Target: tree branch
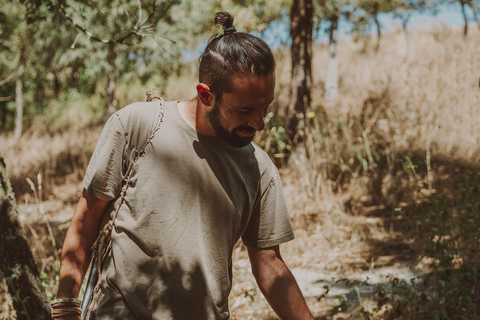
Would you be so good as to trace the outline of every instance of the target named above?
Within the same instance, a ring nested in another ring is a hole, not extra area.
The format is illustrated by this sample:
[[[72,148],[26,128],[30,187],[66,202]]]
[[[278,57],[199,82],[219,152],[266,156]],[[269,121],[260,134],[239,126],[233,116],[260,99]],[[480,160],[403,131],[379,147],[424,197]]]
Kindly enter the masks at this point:
[[[66,10],[66,8],[73,8],[67,4],[65,0],[60,2],[60,10],[64,16],[68,19],[73,26],[82,32],[90,39],[94,41],[99,42],[106,44],[124,44],[130,37],[134,36],[145,37],[150,30],[153,30],[160,19],[164,18],[172,6],[178,2],[177,0],[172,0],[168,3],[163,11],[154,20],[150,22],[150,21],[155,14],[157,4],[155,0],[152,6],[152,10],[144,21],[139,20],[138,22],[130,32],[124,36],[120,38],[116,39],[103,39],[95,35],[84,27],[75,22],[70,14]],[[141,6],[139,3],[139,9],[141,12]],[[141,19],[141,13],[139,13],[139,19]],[[79,12],[78,14],[83,17]]]
[[[8,77],[3,80],[0,81],[0,86],[1,86],[9,82],[13,79],[16,74],[18,68],[16,68]]]
[[[12,98],[11,96],[8,96],[4,97],[0,97],[0,102],[10,101]]]

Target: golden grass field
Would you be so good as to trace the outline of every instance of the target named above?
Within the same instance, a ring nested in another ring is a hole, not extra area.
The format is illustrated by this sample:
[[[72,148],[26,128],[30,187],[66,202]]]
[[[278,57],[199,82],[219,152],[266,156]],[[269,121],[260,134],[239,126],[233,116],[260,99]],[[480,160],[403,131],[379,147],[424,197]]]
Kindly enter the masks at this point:
[[[416,206],[432,201],[441,190],[450,192],[453,199],[461,196],[456,188],[460,177],[480,171],[480,136],[477,131],[480,114],[480,78],[479,31],[472,29],[468,37],[463,37],[460,29],[441,27],[411,32],[406,36],[402,31],[384,35],[379,52],[374,51],[375,39],[339,42],[338,49],[340,82],[338,100],[326,103],[323,99],[323,85],[327,68],[327,47],[321,44],[315,44],[313,62],[313,103],[303,148],[293,152],[288,163],[280,169],[297,239],[283,246],[283,257],[293,270],[311,270],[323,274],[332,289],[336,284],[330,278],[345,278],[361,282],[366,273],[371,275],[384,269],[397,270],[408,267],[416,274],[429,274],[436,260],[423,256],[424,240],[418,232],[425,229],[412,230],[406,223],[417,218]],[[9,174],[17,194],[20,216],[50,297],[56,292],[58,265],[56,259],[75,204],[80,194],[82,176],[101,130],[99,125],[70,125],[66,124],[55,133],[48,130],[48,125],[38,120],[17,144],[8,136],[0,136],[0,152],[4,156]],[[266,303],[250,275],[245,248],[240,243],[234,251],[234,284],[230,303],[233,319],[275,319],[274,313]],[[317,319],[366,319],[359,310],[373,310],[378,304],[378,294],[358,294],[355,299],[349,299],[342,310],[334,309],[341,301],[338,296],[317,294],[307,296],[307,303]],[[289,52],[285,50],[277,52],[277,97],[273,105],[282,111],[289,103]],[[165,99],[188,99],[193,97],[195,81],[194,77],[174,78],[163,86]],[[261,146],[267,144],[280,164],[285,147],[281,141],[274,141],[282,129],[268,122],[267,129],[256,139]],[[143,98],[144,88],[136,85],[119,85],[118,96],[120,105]],[[391,319],[401,316],[403,311],[394,308],[393,298],[368,315],[373,319]],[[1,311],[0,318],[13,319],[8,297],[4,287],[0,294]]]

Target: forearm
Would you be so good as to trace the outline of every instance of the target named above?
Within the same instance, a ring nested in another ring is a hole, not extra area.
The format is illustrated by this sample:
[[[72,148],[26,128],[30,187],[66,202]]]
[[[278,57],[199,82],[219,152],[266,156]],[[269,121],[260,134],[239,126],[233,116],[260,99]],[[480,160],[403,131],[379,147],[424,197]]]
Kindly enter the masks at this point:
[[[99,224],[106,202],[101,201],[92,205],[92,201],[89,197],[84,195],[80,200],[76,208],[62,248],[61,263],[58,292],[57,298],[72,297],[77,297],[81,287],[84,276],[88,268],[91,256],[91,248],[97,236]]]
[[[82,228],[75,225],[75,218],[74,218],[66,236],[62,251],[59,285],[57,294],[58,298],[69,297],[77,297],[85,274],[87,270],[90,258],[91,246],[94,240],[82,238]]]
[[[304,298],[292,273],[280,258],[273,256],[263,260],[257,259],[255,263],[252,267],[253,272],[261,291],[273,309],[281,319],[288,320],[307,320],[314,319],[307,306]]]

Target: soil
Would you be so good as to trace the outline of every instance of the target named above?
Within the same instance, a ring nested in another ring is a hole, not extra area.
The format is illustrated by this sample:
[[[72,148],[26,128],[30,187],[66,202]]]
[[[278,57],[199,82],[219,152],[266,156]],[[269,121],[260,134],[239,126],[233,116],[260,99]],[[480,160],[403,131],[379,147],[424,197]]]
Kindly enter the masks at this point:
[[[375,288],[379,285],[389,286],[394,278],[407,281],[421,277],[421,270],[425,270],[424,266],[418,265],[417,260],[407,244],[398,243],[397,236],[382,226],[380,221],[367,216],[363,217],[363,223],[376,224],[375,233],[363,239],[363,243],[356,243],[354,248],[348,248],[351,244],[351,240],[340,243],[331,243],[326,246],[321,226],[312,227],[309,215],[296,215],[293,219],[296,235],[295,240],[282,246],[282,255],[295,277],[308,305],[316,319],[360,319],[358,311],[361,306],[375,306]],[[20,218],[34,252],[38,256],[43,254],[42,268],[48,271],[49,256],[55,250],[40,252],[38,246],[56,247],[58,253],[74,209],[75,201],[80,195],[81,186],[77,184],[58,186],[50,198],[39,203],[31,196],[25,195],[19,200],[18,207]],[[251,273],[247,252],[243,244],[238,243],[233,252],[233,285],[230,297],[230,307],[233,319],[278,319],[259,290]],[[7,293],[3,290],[2,310],[0,318],[12,318],[11,303],[6,297]],[[378,244],[378,239],[383,239],[383,252],[371,246],[372,242]],[[54,243],[46,230],[47,222],[54,234]],[[347,238],[349,230],[336,226]],[[49,288],[54,291],[54,285]]]

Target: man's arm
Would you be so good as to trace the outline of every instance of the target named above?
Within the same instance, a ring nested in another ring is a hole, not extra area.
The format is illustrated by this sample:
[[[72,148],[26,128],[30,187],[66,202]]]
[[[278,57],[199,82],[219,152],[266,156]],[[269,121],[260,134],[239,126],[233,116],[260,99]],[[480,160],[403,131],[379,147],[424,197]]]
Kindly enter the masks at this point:
[[[83,279],[88,268],[91,256],[91,248],[98,234],[100,222],[108,201],[98,199],[88,194],[84,190],[83,194],[78,203],[65,238],[62,251],[59,284],[57,298],[68,298],[77,297],[80,290]]]
[[[247,247],[250,260],[252,266],[252,270],[260,289],[273,309],[281,319],[288,320],[293,320],[297,319],[306,320],[314,319],[307,306],[304,298],[291,272],[283,261],[280,254],[279,246],[273,246],[275,247],[258,249],[260,248]]]

